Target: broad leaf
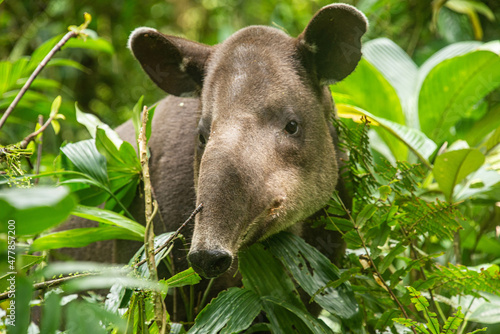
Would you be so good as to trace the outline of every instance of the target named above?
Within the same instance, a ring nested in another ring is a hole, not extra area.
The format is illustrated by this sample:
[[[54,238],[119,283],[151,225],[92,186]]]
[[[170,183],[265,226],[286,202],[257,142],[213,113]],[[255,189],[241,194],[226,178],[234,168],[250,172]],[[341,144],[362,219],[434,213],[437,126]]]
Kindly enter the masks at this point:
[[[354,72],[341,82],[331,86],[332,94],[336,103],[348,103],[365,110],[376,116],[383,117],[393,122],[400,124],[405,124],[405,120],[400,101],[396,92],[392,86],[376,68],[365,59],[363,57]],[[389,147],[393,155],[399,160],[405,160],[407,157],[407,147],[384,130],[378,128],[377,131],[384,141]]]
[[[103,186],[108,187],[109,183],[105,157],[98,152],[95,146],[95,140],[91,139],[69,144],[60,148],[62,152],[73,164],[76,168],[76,170],[85,174]]]
[[[313,247],[307,244],[304,240],[292,234],[283,232],[272,237],[266,241],[270,252],[279,259],[283,264],[292,274],[294,278],[307,293],[312,296],[320,289],[324,287],[328,282],[336,280],[340,277],[340,271],[326,257]],[[343,319],[348,319],[353,320],[359,318],[359,307],[349,284],[345,283],[335,289],[329,287],[315,297],[315,301],[329,312]]]
[[[380,38],[369,41],[363,45],[363,56],[372,64],[376,67],[395,89],[398,95],[407,118],[407,124],[412,127],[410,112],[410,105],[416,93],[416,87],[418,72],[417,66],[404,50],[392,41],[386,38]]]
[[[83,228],[79,228],[52,233],[36,239],[32,244],[30,249],[32,252],[50,249],[65,248],[65,247],[72,248],[84,247],[94,242],[106,240],[119,239],[143,241],[141,237],[127,229],[111,226],[100,226],[102,227]]]
[[[382,127],[389,132],[408,147],[422,162],[428,166],[430,166],[428,159],[433,154],[437,147],[437,145],[422,132],[374,115],[367,111],[351,105],[340,104],[337,105],[339,116],[344,117],[353,117],[365,116],[373,122],[375,126]]]
[[[256,244],[246,250],[239,252],[238,259],[238,263],[239,269],[242,274],[244,287],[255,292],[261,297],[272,297],[298,308],[304,313],[308,312],[299,298],[293,283],[288,274],[278,260],[265,250],[262,244]],[[308,326],[298,317],[294,313],[283,307],[270,302],[263,302],[262,306],[269,320],[274,331],[288,333],[310,333]]]
[[[6,233],[8,229],[8,221],[14,221],[15,235],[31,235],[40,233],[65,221],[76,203],[68,188],[64,187],[36,187],[28,189],[15,188],[5,189],[0,191],[0,218],[1,222],[0,229],[0,233]]]
[[[196,284],[200,282],[201,278],[193,269],[192,267],[189,268],[171,277],[165,281],[168,287],[180,287],[188,285],[192,285]]]
[[[455,186],[471,173],[478,169],[484,163],[485,159],[484,155],[477,149],[460,149],[462,150],[449,151],[437,157],[434,165],[433,172],[435,178],[448,201],[452,201],[453,197],[453,193]]]
[[[71,214],[76,216],[106,224],[115,226],[126,229],[135,234],[140,238],[144,238],[145,230],[144,226],[126,217],[115,212],[95,207],[90,207],[81,205],[77,205],[71,213]]]
[[[246,329],[250,326],[261,310],[261,305],[259,297],[252,291],[247,289],[231,288],[220,294],[198,314],[194,326],[188,332],[189,334],[202,333],[219,333],[223,334],[238,333]]]
[[[103,129],[106,133],[107,137],[111,140],[116,147],[119,148],[123,142],[117,133],[106,124],[99,120],[94,114],[86,113],[80,110],[77,103],[75,103],[76,117],[77,121],[81,124],[85,126],[92,137],[95,138],[96,136],[96,131],[97,127]]]
[[[437,142],[442,142],[450,136],[450,128],[454,125],[463,117],[465,113],[494,89],[500,85],[500,59],[498,47],[495,43],[489,43],[477,50],[464,55],[445,60],[437,65],[429,72],[422,85],[420,92],[418,106],[420,123],[422,131]]]

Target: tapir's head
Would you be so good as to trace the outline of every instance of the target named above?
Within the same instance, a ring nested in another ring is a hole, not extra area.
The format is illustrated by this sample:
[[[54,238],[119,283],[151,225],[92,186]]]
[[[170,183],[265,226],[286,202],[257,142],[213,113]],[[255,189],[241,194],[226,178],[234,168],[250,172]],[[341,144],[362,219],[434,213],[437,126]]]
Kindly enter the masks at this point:
[[[140,28],[131,33],[130,48],[145,70],[156,84],[170,94],[181,96],[200,96],[201,106],[194,166],[198,203],[203,203],[203,210],[197,217],[188,258],[195,270],[205,277],[216,277],[228,269],[240,248],[283,230],[311,215],[326,204],[335,188],[338,180],[338,167],[331,119],[333,115],[333,103],[326,84],[342,80],[353,71],[361,57],[360,39],[367,29],[366,19],[360,12],[348,5],[334,4],[321,9],[298,38],[293,38],[275,28],[252,26],[239,31],[221,44],[213,47],[162,34],[151,28]]]

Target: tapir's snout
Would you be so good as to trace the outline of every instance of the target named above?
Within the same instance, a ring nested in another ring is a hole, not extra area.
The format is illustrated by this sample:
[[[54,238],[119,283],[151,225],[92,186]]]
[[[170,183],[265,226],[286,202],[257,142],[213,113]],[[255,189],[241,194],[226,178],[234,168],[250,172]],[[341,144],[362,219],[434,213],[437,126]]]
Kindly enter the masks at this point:
[[[232,263],[233,258],[232,254],[225,250],[202,249],[200,250],[194,250],[190,251],[188,255],[188,259],[191,265],[196,272],[202,276],[206,278],[214,278],[219,276],[228,270]]]

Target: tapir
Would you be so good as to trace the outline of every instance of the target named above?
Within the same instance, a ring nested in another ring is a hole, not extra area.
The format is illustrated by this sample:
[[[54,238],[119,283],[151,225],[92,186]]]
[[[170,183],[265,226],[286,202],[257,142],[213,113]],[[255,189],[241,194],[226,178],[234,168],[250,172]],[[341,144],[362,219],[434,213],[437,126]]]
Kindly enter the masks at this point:
[[[159,214],[155,222],[155,233],[176,230],[199,203],[203,203],[203,209],[196,217],[193,227],[183,231],[190,250],[176,252],[176,266],[183,268],[190,264],[202,277],[211,278],[220,276],[233,277],[225,272],[235,271],[238,251],[283,230],[289,230],[300,235],[335,261],[343,251],[343,243],[334,232],[311,228],[306,221],[324,208],[336,189],[344,194],[344,184],[339,172],[343,157],[339,149],[337,133],[331,121],[336,115],[329,85],[342,80],[354,70],[361,57],[361,38],[367,29],[367,21],[364,15],[353,7],[345,4],[332,4],[319,10],[298,38],[292,38],[280,29],[263,26],[251,26],[240,30],[218,45],[210,46],[161,33],[152,28],[139,27],[130,34],[128,46],[144,71],[168,96],[159,102],[154,115],[150,143],[150,168],[154,194],[159,206]],[[108,252],[90,250],[86,259],[100,259],[104,254],[113,255],[113,262],[126,263],[137,248],[131,247],[130,241],[116,241]],[[116,129],[124,140],[135,143],[134,130],[130,121]],[[139,196],[130,209],[137,217],[142,217],[143,198]],[[233,283],[221,280],[219,290]]]

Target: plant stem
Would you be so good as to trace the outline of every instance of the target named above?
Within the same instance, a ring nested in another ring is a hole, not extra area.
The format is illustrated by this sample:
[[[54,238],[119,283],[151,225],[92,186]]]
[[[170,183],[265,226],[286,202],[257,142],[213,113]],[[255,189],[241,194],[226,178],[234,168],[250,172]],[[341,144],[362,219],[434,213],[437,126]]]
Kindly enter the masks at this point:
[[[40,63],[31,75],[21,89],[13,101],[5,112],[0,120],[0,130],[5,123],[7,119],[31,85],[32,83],[41,71],[48,63],[55,53],[60,50],[63,45],[67,43],[68,40],[74,37],[78,36],[78,32],[74,31],[68,31],[61,39],[52,49],[45,57]]]
[[[20,145],[21,149],[25,149],[29,143],[33,140],[48,127],[54,118],[56,117],[57,113],[55,113],[36,131],[35,131],[27,136],[21,141]],[[39,120],[40,122],[40,117]]]
[[[35,169],[35,174],[38,175],[40,171],[40,169],[42,153],[43,143],[42,145],[43,139],[43,133],[40,138],[40,139],[37,150],[37,159]],[[38,118],[38,122],[41,127],[44,125],[43,120],[43,115],[39,115]],[[36,178],[34,182],[36,186],[38,184],[40,179],[38,178]]]
[[[33,284],[33,289],[35,290],[39,290],[46,289],[52,287],[58,286],[70,280],[87,276],[94,275],[91,273],[86,273],[82,274],[79,274],[56,279],[48,281]],[[2,300],[9,299],[9,292],[5,292],[0,294],[0,301]]]
[[[142,126],[138,137],[140,158],[142,169],[142,175],[144,184],[145,204],[145,216],[146,222],[145,237],[145,257],[147,262],[151,280],[157,281],[158,277],[155,258],[154,245],[154,212],[156,212],[157,202],[152,202],[151,184],[148,160],[147,151],[147,143],[146,132],[148,117],[148,110],[145,105],[143,112]],[[153,305],[155,314],[155,320],[158,326],[160,333],[166,333],[167,330],[170,331],[170,327],[166,322],[166,309],[160,293],[152,292]],[[153,205],[156,207],[153,213]]]

